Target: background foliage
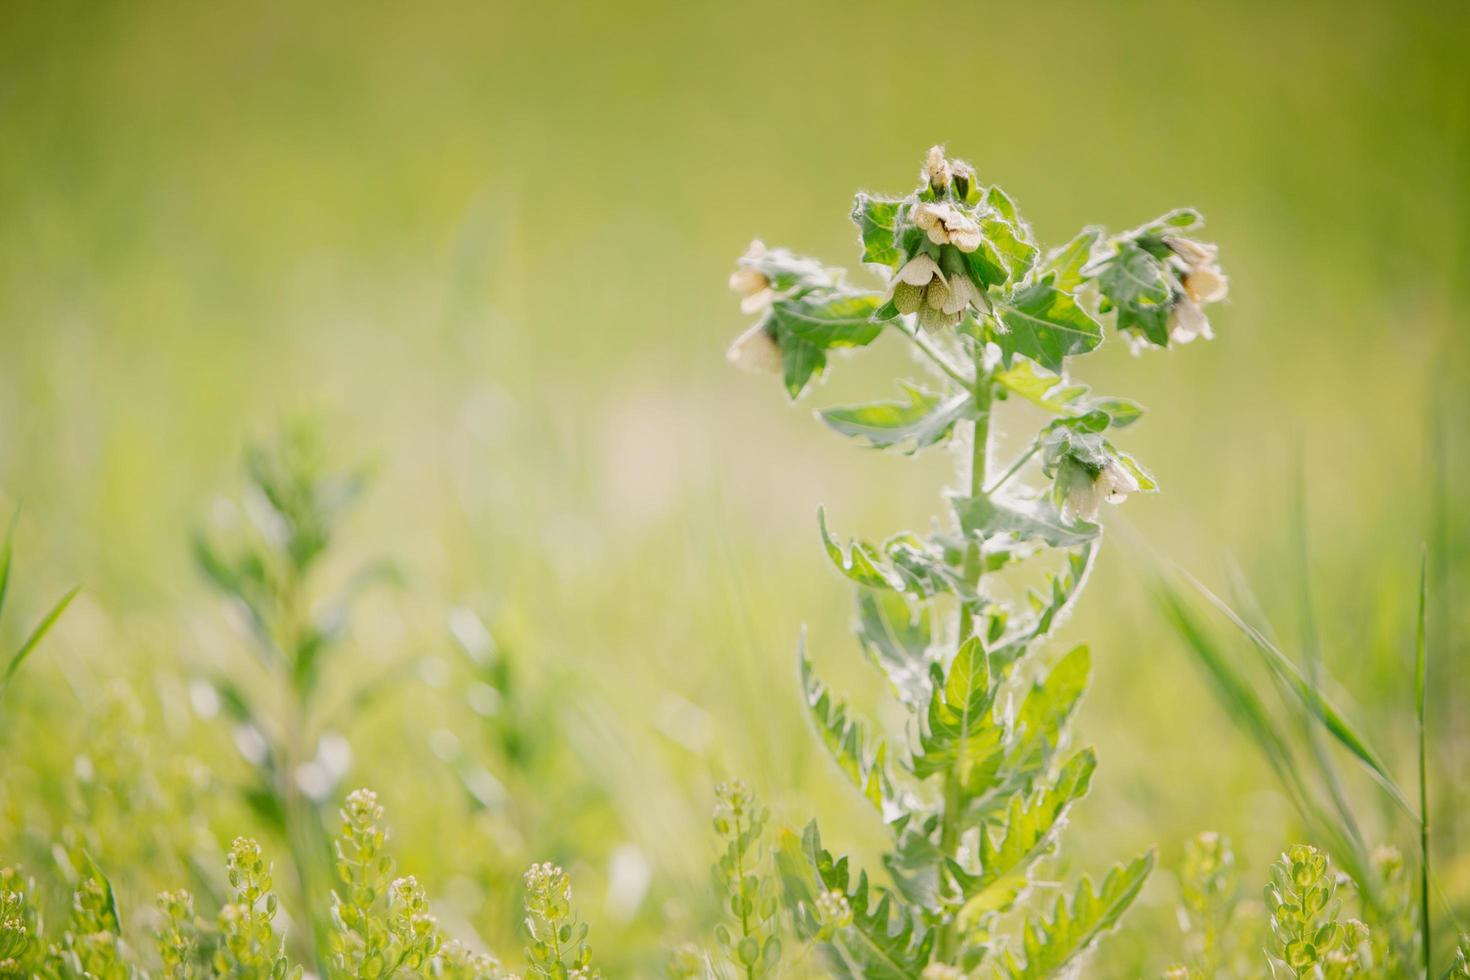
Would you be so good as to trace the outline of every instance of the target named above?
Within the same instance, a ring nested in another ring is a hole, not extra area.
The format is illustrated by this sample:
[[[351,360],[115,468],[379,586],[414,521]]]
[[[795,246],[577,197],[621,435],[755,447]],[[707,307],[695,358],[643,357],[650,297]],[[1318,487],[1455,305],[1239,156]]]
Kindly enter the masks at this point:
[[[745,322],[724,288],[731,261],[754,232],[812,254],[852,257],[851,188],[907,186],[918,149],[942,139],[1016,197],[1045,241],[1093,219],[1118,228],[1184,200],[1206,211],[1233,281],[1214,344],[1137,360],[1113,340],[1088,364],[1088,382],[1159,406],[1129,436],[1164,490],[1108,517],[1117,533],[1070,633],[1090,641],[1095,681],[1075,723],[1106,764],[1068,836],[1110,856],[1161,844],[1160,866],[1174,868],[1197,830],[1229,833],[1247,882],[1261,882],[1298,820],[1267,767],[1217,705],[1138,573],[1152,557],[1181,563],[1223,590],[1235,562],[1284,636],[1303,633],[1292,485],[1302,474],[1315,626],[1335,699],[1413,785],[1413,630],[1420,540],[1430,543],[1430,796],[1443,899],[1464,911],[1470,884],[1463,784],[1470,757],[1465,592],[1470,521],[1456,505],[1467,474],[1470,354],[1463,304],[1470,206],[1470,94],[1462,65],[1467,9],[1452,3],[1063,4],[947,8],[940,26],[898,4],[632,4],[212,9],[183,3],[5,5],[0,60],[0,505],[23,506],[1,649],[10,649],[73,582],[85,588],[0,705],[0,854],[40,874],[79,811],[126,910],[222,859],[235,835],[270,833],[237,789],[254,779],[224,720],[202,716],[188,679],[224,671],[259,690],[248,631],[196,572],[189,541],[239,488],[241,447],[303,413],[323,421],[335,464],[374,463],[374,478],[318,572],[325,600],[363,566],[390,557],[401,576],[364,597],[316,687],[329,699],[393,676],[341,729],[353,752],[340,789],[372,784],[386,806],[396,860],[426,885],[442,923],[515,955],[523,869],[533,858],[565,864],[610,975],[647,972],[659,945],[699,937],[718,915],[708,817],[715,780],[741,773],[784,823],[816,813],[825,833],[873,861],[881,838],[807,732],[790,653],[803,620],[818,651],[846,643],[849,593],[817,553],[812,517],[821,502],[863,533],[912,524],[949,474],[944,459],[898,467],[815,434],[821,424],[723,363],[724,345]],[[1152,940],[1174,924],[1175,885],[1158,874],[1108,951],[1108,968],[1132,976],[1179,958]],[[1367,834],[1413,852],[1412,827],[1354,770],[1347,777]],[[888,343],[803,404],[843,404],[908,354]],[[859,705],[877,703],[878,683],[844,655],[821,666]]]

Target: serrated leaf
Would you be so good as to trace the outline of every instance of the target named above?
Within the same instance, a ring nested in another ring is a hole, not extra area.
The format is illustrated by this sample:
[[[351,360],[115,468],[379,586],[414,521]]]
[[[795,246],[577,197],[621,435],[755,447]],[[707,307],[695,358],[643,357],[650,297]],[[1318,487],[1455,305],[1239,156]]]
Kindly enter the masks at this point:
[[[1054,781],[1031,792],[1012,795],[1001,817],[990,826],[982,826],[979,835],[979,872],[972,874],[953,861],[949,867],[950,876],[967,902],[962,916],[972,920],[982,912],[1003,911],[1019,892],[1018,881],[1023,888],[1028,868],[1043,855],[1059,829],[1070,806],[1087,793],[1096,765],[1096,756],[1090,748],[1074,755],[1062,768]]]
[[[992,713],[998,686],[992,683],[988,655],[980,638],[972,636],[962,644],[945,672],[935,665],[931,668],[931,692],[925,715],[925,724],[919,736],[919,748],[910,761],[910,769],[921,779],[943,772],[953,772],[967,792],[977,793],[990,783],[1003,756],[1006,728]]]
[[[836,348],[865,346],[877,338],[884,326],[872,320],[872,314],[882,302],[881,297],[873,293],[835,293],[812,293],[798,299],[778,300],[771,306],[778,337],[783,344],[786,337],[793,336],[822,350]]]
[[[857,634],[864,651],[884,672],[904,703],[911,705],[921,704],[928,693],[928,668],[932,661],[930,652],[931,632],[927,616],[915,611],[907,598],[902,594],[885,591],[863,590],[857,594],[858,613]]]
[[[972,396],[966,391],[944,400],[913,385],[903,384],[907,401],[888,401],[823,410],[818,415],[835,431],[864,441],[873,448],[907,447],[902,450],[909,454],[947,439],[956,422],[968,415],[967,411],[972,404]]]
[[[1049,501],[998,501],[984,495],[971,497],[955,495],[949,498],[965,534],[987,538],[1002,534],[1011,535],[1019,541],[1040,540],[1052,547],[1077,547],[1095,539],[1100,533],[1099,526],[1080,521],[1074,524],[1065,524],[1059,511]]]
[[[919,980],[932,952],[936,935],[919,922],[913,912],[886,889],[870,887],[866,872],[859,872],[855,885],[851,880],[846,856],[837,860],[823,848],[815,822],[805,828],[798,850],[793,851],[788,835],[784,835],[778,858],[785,879],[791,883],[787,895],[808,896],[806,906],[798,914],[798,926],[810,936],[816,922],[809,909],[817,892],[837,891],[845,896],[852,913],[852,925],[837,930],[824,944],[829,967],[834,975],[852,980]]]
[[[882,332],[883,325],[871,318],[882,299],[875,294],[817,290],[798,297],[776,300],[769,314],[771,327],[782,354],[783,381],[790,397],[796,398],[813,379],[825,369],[829,349],[866,346]]]
[[[1043,591],[1029,590],[1026,598],[1030,613],[1028,617],[1009,628],[993,650],[993,660],[999,666],[1009,664],[1022,655],[1029,646],[1047,635],[1067,612],[1083,586],[1096,558],[1097,550],[1094,543],[1090,542],[1067,555],[1066,564],[1060,573],[1048,576]]]
[[[1005,266],[1007,281],[1014,283],[1022,280],[1034,265],[1040,251],[1030,239],[1029,230],[1018,224],[1015,218],[985,217],[979,223],[982,234]],[[997,188],[991,188],[992,195],[996,192]],[[1013,207],[1009,214],[1015,214]]]
[[[1171,277],[1160,260],[1131,240],[1118,243],[1116,254],[1107,260],[1097,277],[1098,288],[1107,304],[1117,311],[1117,330],[1138,332],[1151,343],[1162,347],[1168,344],[1168,320],[1172,296]]]
[[[1041,274],[1053,276],[1053,287],[1066,292],[1075,291],[1087,278],[1083,271],[1091,260],[1094,249],[1101,236],[1101,229],[1089,227],[1080,232],[1068,243],[1049,252],[1041,268]]]
[[[1089,396],[1090,389],[1087,385],[1071,382],[1063,376],[1046,371],[1030,360],[1019,360],[1009,368],[995,371],[993,379],[1008,392],[1016,395],[1047,411],[1063,415],[1084,414],[1091,411],[1101,411],[1107,414],[1113,427],[1122,428],[1132,424],[1143,414],[1143,407],[1133,400],[1104,396]]]
[[[853,582],[869,588],[894,590],[923,599],[946,592],[969,597],[971,592],[938,547],[912,534],[897,535],[885,541],[881,551],[869,542],[855,539],[846,549],[828,532],[823,511],[819,511],[819,526],[825,550],[835,567]]]
[[[1060,743],[1062,730],[1085,692],[1090,672],[1090,655],[1087,645],[1079,645],[1059,660],[1044,677],[1037,679],[1027,691],[1017,715],[1015,727],[1017,746],[1012,757],[1014,765],[1019,768],[1029,768],[1042,763]]]
[[[824,510],[818,509],[819,528],[826,553],[836,568],[855,583],[871,588],[898,589],[898,584],[892,580],[884,566],[883,558],[872,545],[861,541],[856,541],[846,549],[830,534],[826,524]]]
[[[1041,980],[1052,977],[1106,932],[1115,926],[1136,898],[1152,870],[1156,853],[1151,850],[1126,866],[1117,865],[1107,875],[1100,888],[1095,889],[1091,880],[1084,877],[1072,898],[1058,897],[1050,917],[1036,917],[1029,920],[1023,933],[1021,955],[1014,951],[1008,951],[999,967],[1000,975],[1015,980]]]
[[[852,220],[858,225],[864,250],[862,260],[867,263],[885,265],[895,269],[900,268],[906,259],[896,235],[896,225],[903,203],[901,199],[879,198],[859,193],[856,198],[851,214]]]
[[[1004,366],[1010,367],[1016,353],[1029,357],[1048,370],[1059,373],[1067,356],[1089,352],[1102,343],[1101,325],[1078,304],[1071,294],[1057,290],[1050,280],[1044,279],[1015,292],[1008,302],[996,304],[1005,330],[994,330],[992,339],[1000,346]]]
[[[886,748],[882,740],[867,735],[868,726],[850,716],[848,706],[834,695],[816,676],[803,641],[799,653],[799,664],[805,703],[819,736],[839,768],[870,803],[887,819],[892,819],[895,795],[892,779],[887,769]]]

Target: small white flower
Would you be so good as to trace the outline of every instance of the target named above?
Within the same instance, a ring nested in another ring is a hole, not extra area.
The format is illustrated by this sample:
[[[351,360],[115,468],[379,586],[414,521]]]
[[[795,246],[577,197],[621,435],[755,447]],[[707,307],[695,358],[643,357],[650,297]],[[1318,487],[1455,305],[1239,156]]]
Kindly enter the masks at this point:
[[[741,297],[741,308],[743,313],[752,314],[761,312],[770,307],[774,297],[771,280],[753,264],[767,253],[766,246],[757,238],[750,245],[729,278],[729,287]]]
[[[1209,263],[1193,267],[1182,275],[1180,281],[1185,291],[1196,303],[1203,304],[1218,302],[1224,300],[1228,294],[1228,280],[1216,264]]]
[[[926,286],[936,277],[943,280],[943,274],[937,262],[927,254],[920,253],[909,260],[897,273],[897,280],[918,287]]]
[[[1083,479],[1076,479],[1067,491],[1066,506],[1074,517],[1090,522],[1097,520],[1101,502],[1118,505],[1130,494],[1140,491],[1140,483],[1129,470],[1114,459],[1110,459],[1090,481]]]
[[[949,185],[952,174],[949,162],[945,158],[943,145],[935,145],[929,149],[923,168],[923,178],[935,191],[944,191]]]
[[[918,205],[913,212],[913,223],[926,233],[931,242],[942,245],[951,244],[963,252],[972,252],[979,248],[981,237],[979,226],[974,220],[952,204],[924,202]]]
[[[755,372],[778,373],[782,363],[782,356],[780,347],[762,320],[736,338],[727,351],[727,358],[731,363],[744,370]]]
[[[1171,341],[1182,344],[1189,343],[1199,338],[1213,339],[1213,333],[1208,318],[1199,302],[1186,293],[1177,300],[1169,313],[1167,328]]]
[[[1229,281],[1217,263],[1217,246],[1182,237],[1173,236],[1163,239],[1174,254],[1172,261],[1178,272],[1182,292],[1170,313],[1168,324],[1170,339],[1178,343],[1187,343],[1199,338],[1211,339],[1213,335],[1203,306],[1224,300],[1228,295]]]
[[[961,274],[952,277],[949,281],[949,298],[941,307],[942,311],[947,314],[959,314],[964,312],[968,307],[973,306],[978,309],[984,301],[982,294],[969,276]]]

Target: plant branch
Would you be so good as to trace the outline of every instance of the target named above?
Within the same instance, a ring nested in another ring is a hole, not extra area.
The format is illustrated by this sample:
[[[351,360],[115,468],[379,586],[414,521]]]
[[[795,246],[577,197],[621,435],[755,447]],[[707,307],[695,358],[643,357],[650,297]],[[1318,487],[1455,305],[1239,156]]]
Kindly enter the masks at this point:
[[[911,331],[906,328],[901,328],[901,332],[928,358],[947,375],[961,385],[967,388],[971,387],[976,383],[973,379],[965,375],[960,369],[956,367],[920,333],[917,327]]]
[[[1009,468],[988,487],[984,489],[983,494],[988,497],[993,494],[1013,477],[1041,448],[1040,441],[1034,443],[1013,462]]]

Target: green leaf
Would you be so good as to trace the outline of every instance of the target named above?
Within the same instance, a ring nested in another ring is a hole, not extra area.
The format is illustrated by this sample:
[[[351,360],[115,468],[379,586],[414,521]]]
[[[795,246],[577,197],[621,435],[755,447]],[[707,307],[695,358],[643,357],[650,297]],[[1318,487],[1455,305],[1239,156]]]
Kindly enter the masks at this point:
[[[835,567],[853,582],[869,588],[894,590],[923,599],[948,592],[967,597],[973,593],[939,546],[910,534],[901,534],[887,540],[881,551],[869,542],[856,540],[846,549],[830,535],[826,525],[824,512],[819,511],[819,526],[825,550]]]
[[[1122,428],[1132,424],[1143,414],[1143,407],[1132,400],[1114,397],[1100,396],[1089,397],[1090,388],[1085,385],[1071,382],[1063,376],[1045,371],[1030,360],[1021,360],[1006,368],[996,371],[992,377],[1005,391],[1021,397],[1047,411],[1063,415],[1085,414],[1094,411],[1106,412],[1113,427]]]
[[[1096,765],[1095,752],[1085,748],[1073,756],[1060,770],[1055,781],[1030,793],[1017,793],[1012,796],[1001,819],[993,827],[981,826],[979,836],[979,872],[972,875],[953,861],[949,866],[950,874],[966,901],[964,917],[972,919],[983,913],[1002,911],[1023,890],[1029,867],[1046,852],[1071,805],[1087,793]]]
[[[1017,768],[1027,768],[1044,763],[1060,743],[1062,730],[1085,692],[1090,672],[1090,655],[1087,645],[1079,645],[1066,654],[1044,677],[1036,680],[1027,693],[1018,712],[1015,729],[1017,745],[1012,755],[1013,763]]]
[[[1022,220],[1013,202],[998,186],[991,186],[987,191],[985,202],[995,213],[978,221],[983,235],[1005,266],[1009,282],[1018,282],[1023,279],[1035,263],[1039,253],[1030,230]]]
[[[850,717],[847,705],[833,695],[816,676],[806,652],[804,638],[799,651],[800,676],[808,712],[821,739],[839,768],[870,803],[887,819],[891,819],[895,793],[886,762],[886,748],[881,739],[869,739],[863,723]]]
[[[872,320],[872,314],[883,301],[877,293],[835,293],[828,294],[815,293],[799,299],[778,300],[772,307],[779,340],[784,344],[786,337],[795,337],[819,349],[865,346],[877,338],[884,326]]]
[[[973,398],[967,391],[944,400],[913,385],[903,384],[908,400],[878,402],[860,406],[840,407],[821,411],[819,415],[834,431],[865,441],[874,448],[908,447],[903,450],[909,454],[943,441],[949,436],[956,422],[967,416]]]
[[[845,896],[852,913],[852,925],[840,929],[824,944],[829,967],[834,975],[851,980],[919,980],[933,950],[936,935],[919,922],[917,916],[885,888],[870,888],[866,872],[859,872],[856,884],[851,881],[846,857],[836,859],[823,848],[815,822],[804,830],[799,849],[794,851],[785,837],[778,858],[784,878],[796,885],[796,895],[809,895],[814,903],[816,891],[836,891]],[[815,923],[808,902],[798,924],[809,936]]]
[[[991,652],[996,666],[1005,666],[1020,657],[1032,644],[1048,635],[1078,595],[1096,559],[1097,549],[1093,541],[1068,553],[1065,566],[1059,573],[1048,575],[1041,590],[1028,590],[1026,600],[1030,614],[1006,632]]]
[[[907,259],[896,236],[896,224],[903,205],[902,199],[877,198],[860,192],[856,198],[850,217],[859,226],[863,249],[862,262],[885,265],[897,270]]]
[[[1136,332],[1158,347],[1168,346],[1168,320],[1173,292],[1168,272],[1158,259],[1133,241],[1118,243],[1116,254],[1108,259],[1097,278],[1098,286],[1107,306],[1117,310],[1117,330]]]
[[[1066,524],[1056,507],[1044,500],[1024,501],[996,501],[984,495],[971,497],[955,495],[950,500],[962,528],[967,535],[979,535],[982,539],[1004,534],[1013,535],[1018,541],[1039,540],[1050,546],[1067,548],[1080,546],[1098,537],[1101,529],[1096,525],[1080,521],[1074,524]]]
[[[1194,208],[1180,208],[1172,210],[1130,232],[1128,237],[1160,237],[1166,235],[1174,235],[1199,228],[1203,225],[1203,216]]]
[[[1080,232],[1067,244],[1049,252],[1041,268],[1042,275],[1053,275],[1053,287],[1066,292],[1074,292],[1086,279],[1083,270],[1091,260],[1093,251],[1101,236],[1101,229],[1090,227]]]
[[[815,376],[819,376],[826,366],[826,352],[831,349],[866,346],[882,332],[883,325],[871,318],[882,299],[877,295],[818,290],[800,297],[779,300],[774,303],[769,315],[776,340],[781,350],[784,382],[790,397],[796,398]]]
[[[1055,976],[1064,966],[1085,950],[1103,934],[1114,927],[1134,901],[1153,868],[1156,853],[1151,850],[1125,866],[1117,865],[1107,875],[1100,888],[1095,889],[1091,880],[1084,877],[1071,901],[1059,896],[1049,918],[1038,917],[1028,920],[1022,939],[1022,957],[1018,958],[1015,951],[1007,952],[999,968],[1000,975],[1018,980],[1041,980]]]
[[[1045,279],[1017,291],[1006,304],[996,304],[1005,329],[995,331],[993,339],[999,344],[1005,366],[1010,367],[1015,354],[1020,354],[1030,358],[1048,370],[1060,373],[1065,357],[1094,350],[1102,341],[1102,330],[1097,321],[1081,308],[1070,294],[1057,290],[1049,279]]]
[[[857,634],[864,651],[885,673],[904,703],[914,705],[921,704],[928,693],[928,668],[932,661],[930,652],[931,632],[928,620],[923,614],[916,614],[909,600],[903,594],[886,591],[863,590],[857,593],[858,614]]]
[[[835,567],[850,579],[858,584],[873,588],[898,589],[899,585],[890,578],[882,557],[874,547],[866,542],[856,541],[846,551],[829,533],[825,520],[824,510],[818,509],[819,527],[825,550]]]
[[[919,750],[910,761],[910,769],[921,779],[946,771],[953,771],[967,792],[978,793],[993,777],[1002,757],[1006,728],[993,717],[992,710],[999,685],[992,684],[988,656],[979,637],[972,636],[962,644],[945,673],[936,664],[931,668],[932,690],[927,708],[924,728],[919,737]]]
[[[82,588],[78,585],[69,590],[46,614],[25,641],[11,658],[0,681],[0,693],[7,689],[17,671],[23,663],[53,626]]]

